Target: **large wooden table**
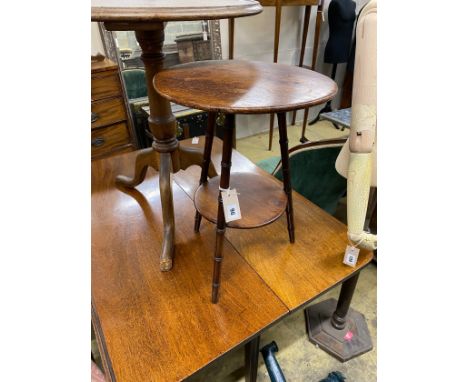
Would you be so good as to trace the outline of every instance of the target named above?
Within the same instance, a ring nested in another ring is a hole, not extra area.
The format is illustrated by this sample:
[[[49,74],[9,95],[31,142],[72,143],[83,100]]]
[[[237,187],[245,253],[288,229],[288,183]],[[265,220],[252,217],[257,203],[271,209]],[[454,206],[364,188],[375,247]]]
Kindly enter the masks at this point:
[[[200,168],[193,166],[174,175],[173,189],[176,223],[175,267],[169,272],[160,272],[156,249],[161,246],[163,235],[160,228],[163,224],[157,173],[150,168],[146,180],[135,189],[119,188],[115,184],[115,174],[131,171],[138,151],[92,162],[92,318],[107,378],[111,381],[177,381],[186,378],[229,351],[243,345],[251,346],[261,332],[291,312],[301,308],[326,291],[352,276],[371,261],[372,254],[362,250],[356,269],[341,264],[347,242],[345,226],[298,194],[293,194],[296,216],[296,244],[290,244],[283,217],[273,224],[254,230],[227,230],[224,261],[222,298],[218,304],[210,304],[212,257],[215,238],[213,226],[204,219],[199,234],[193,232],[194,208],[192,198],[198,183]],[[233,170],[267,174],[234,150],[232,160]],[[221,142],[215,137],[212,159],[216,167],[220,165]],[[254,380],[256,371],[256,347],[251,357],[250,380]],[[180,144],[188,150],[192,149],[191,141]],[[203,145],[205,139],[200,139],[199,146]]]

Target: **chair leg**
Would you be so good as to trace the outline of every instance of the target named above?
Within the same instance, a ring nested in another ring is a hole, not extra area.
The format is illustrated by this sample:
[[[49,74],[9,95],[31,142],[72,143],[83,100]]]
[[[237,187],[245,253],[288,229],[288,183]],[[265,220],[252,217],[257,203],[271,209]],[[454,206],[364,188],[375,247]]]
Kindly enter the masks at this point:
[[[215,125],[216,121],[216,113],[211,111],[208,115],[208,121],[207,128],[205,136],[205,142],[203,158],[201,174],[199,184],[201,185],[207,181],[209,167],[211,160],[211,156]],[[195,232],[199,232],[201,221],[201,214],[197,211],[196,211],[194,228]]]
[[[272,149],[273,132],[274,120],[274,114],[270,114],[270,119],[269,136],[269,140],[268,151],[271,151]]]
[[[306,44],[310,18],[311,10],[311,5],[306,5],[305,8],[302,39],[301,44],[300,58],[299,61],[299,67],[303,67],[303,65],[305,50]],[[292,116],[292,120],[291,125],[295,125],[296,120],[296,116],[297,110],[294,110]]]
[[[223,256],[224,233],[226,229],[226,225],[221,194],[220,190],[218,197],[218,210],[217,219],[216,238],[213,273],[212,288],[212,303],[217,303],[219,298],[220,280],[221,267]],[[227,114],[226,116],[225,129],[223,141],[222,163],[222,167],[220,181],[220,188],[225,189],[229,188],[232,151],[233,139],[234,132],[233,128],[234,122],[234,114]]]
[[[304,143],[308,141],[308,140],[305,136],[305,134],[307,123],[309,111],[309,108],[305,108],[304,111],[304,116],[302,130],[300,141],[302,143]]]
[[[282,7],[281,2],[276,2],[275,15],[275,25],[274,48],[274,53],[273,62],[276,63],[278,62],[279,44],[280,33],[281,23]],[[270,152],[272,148],[274,117],[273,112],[270,116],[269,144],[268,149]]]
[[[294,222],[293,206],[292,197],[292,193],[290,176],[289,165],[288,145],[287,130],[286,117],[286,113],[282,112],[277,114],[278,120],[279,133],[280,139],[279,139],[281,154],[283,176],[283,180],[284,190],[288,198],[288,202],[286,211],[289,237],[291,243],[295,243]]]

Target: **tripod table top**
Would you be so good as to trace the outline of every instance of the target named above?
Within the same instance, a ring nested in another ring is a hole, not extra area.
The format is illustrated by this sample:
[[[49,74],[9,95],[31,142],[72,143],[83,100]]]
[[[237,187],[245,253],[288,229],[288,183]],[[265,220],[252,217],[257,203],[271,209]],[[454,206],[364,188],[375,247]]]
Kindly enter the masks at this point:
[[[253,15],[262,12],[262,7],[256,0],[92,0],[91,21],[119,22],[144,22],[167,21],[182,21],[208,19],[215,19],[230,18]]]
[[[154,78],[153,83],[157,92],[169,100],[179,104],[207,111],[240,114],[247,114],[281,112],[290,111],[325,103],[336,95],[338,89],[336,83],[326,76],[310,70],[294,66],[262,62],[233,60],[212,60],[189,63],[175,66],[161,72]]]

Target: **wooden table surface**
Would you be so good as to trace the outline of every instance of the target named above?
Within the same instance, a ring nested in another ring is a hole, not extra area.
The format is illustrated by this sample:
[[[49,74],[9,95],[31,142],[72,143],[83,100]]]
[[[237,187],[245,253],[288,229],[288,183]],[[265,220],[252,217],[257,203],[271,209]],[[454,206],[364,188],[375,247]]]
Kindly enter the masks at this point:
[[[153,83],[157,92],[165,98],[178,104],[207,111],[240,114],[245,114],[277,112],[285,112],[321,104],[330,100],[336,95],[338,88],[336,83],[332,79],[317,72],[295,66],[254,61],[234,60],[207,60],[178,65],[160,72],[153,78]]]
[[[162,224],[161,208],[157,184],[158,174],[151,169],[145,181],[134,190],[116,189],[114,177],[121,172],[132,172],[135,152],[92,162],[92,294],[93,322],[106,373],[110,381],[171,381],[182,380],[229,351],[243,344],[286,315],[342,281],[371,261],[371,253],[361,252],[357,267],[353,269],[341,263],[346,243],[346,227],[299,195],[294,193],[296,228],[296,244],[289,244],[284,216],[269,226],[252,230],[240,230],[228,229],[224,252],[221,297],[218,304],[211,304],[210,295],[215,228],[213,224],[203,220],[200,234],[194,234],[193,227],[195,210],[191,198],[197,186],[200,169],[195,166],[175,174],[173,186],[176,226],[176,248],[174,268],[169,272],[160,272],[158,258],[163,235],[159,228]],[[233,171],[263,172],[235,150],[233,156]],[[215,137],[212,158],[219,172],[221,142]],[[199,145],[203,145],[204,139],[200,139]]]
[[[275,6],[279,3],[280,6],[297,6],[308,5],[312,6],[320,4],[320,0],[267,0],[259,0],[259,3],[263,6]]]
[[[92,0],[91,5],[91,21],[118,22],[137,22],[142,23],[160,21],[180,21],[230,18],[246,16],[257,14],[261,12],[262,8],[258,2],[254,0],[205,0],[201,1],[187,0]]]

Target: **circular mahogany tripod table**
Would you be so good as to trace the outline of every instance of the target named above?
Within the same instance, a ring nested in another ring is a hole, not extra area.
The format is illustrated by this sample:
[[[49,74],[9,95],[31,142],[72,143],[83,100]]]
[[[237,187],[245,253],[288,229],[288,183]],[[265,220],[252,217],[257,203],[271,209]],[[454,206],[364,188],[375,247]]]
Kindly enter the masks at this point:
[[[165,22],[172,21],[200,20],[232,18],[257,14],[263,10],[256,0],[201,0],[196,2],[189,0],[92,0],[91,21],[104,22],[105,28],[110,31],[135,31],[136,38],[142,50],[141,58],[145,66],[146,78],[150,111],[149,126],[154,138],[152,147],[140,151],[135,162],[134,177],[118,176],[115,182],[126,187],[135,187],[145,179],[148,166],[155,168],[159,173],[159,184],[163,216],[164,236],[162,251],[160,257],[160,270],[165,271],[172,269],[172,257],[174,249],[174,237],[175,229],[173,200],[170,175],[193,164],[202,164],[202,153],[195,150],[186,151],[183,147],[179,147],[176,137],[176,121],[169,102],[156,93],[152,85],[153,76],[162,70],[164,61],[163,47]],[[210,165],[210,174],[215,174],[214,167]]]
[[[294,221],[289,169],[288,146],[286,123],[286,112],[321,104],[334,97],[337,91],[336,83],[324,75],[298,67],[270,63],[229,60],[227,61],[205,61],[179,65],[160,72],[154,79],[155,89],[161,96],[173,102],[209,112],[200,184],[195,195],[195,206],[197,210],[195,221],[195,230],[199,231],[201,216],[217,224],[212,291],[212,302],[217,303],[218,297],[224,235],[226,227],[239,228],[255,228],[271,223],[280,217],[286,209],[288,228],[290,242],[294,243]],[[272,177],[238,173],[230,174],[234,119],[235,114],[263,114],[276,113],[278,119],[283,177],[283,188]],[[221,175],[208,180],[215,123],[217,112],[226,114],[225,130],[223,141],[222,165]],[[242,219],[226,223],[220,189],[235,188],[238,193]]]

